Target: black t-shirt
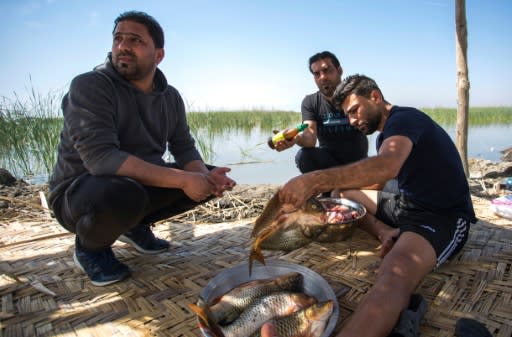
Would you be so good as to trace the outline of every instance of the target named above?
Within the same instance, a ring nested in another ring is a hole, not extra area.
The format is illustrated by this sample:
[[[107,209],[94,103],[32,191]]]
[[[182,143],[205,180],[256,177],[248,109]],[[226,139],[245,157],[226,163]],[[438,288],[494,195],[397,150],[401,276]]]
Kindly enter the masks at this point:
[[[352,159],[347,161],[348,162],[367,157],[368,149],[368,138],[357,129],[351,126],[347,116],[328,101],[324,97],[319,91],[315,93],[308,95],[303,99],[301,107],[302,117],[303,120],[314,120],[317,124],[317,134],[320,147],[324,147],[335,150],[345,156]]]
[[[405,198],[419,205],[436,212],[460,215],[465,215],[472,222],[476,221],[467,180],[463,168],[460,156],[453,142],[444,129],[424,113],[414,108],[393,106],[382,131],[377,138],[377,152],[384,140],[392,136],[399,135],[409,138],[413,144],[412,150],[401,169],[397,177],[400,191]]]

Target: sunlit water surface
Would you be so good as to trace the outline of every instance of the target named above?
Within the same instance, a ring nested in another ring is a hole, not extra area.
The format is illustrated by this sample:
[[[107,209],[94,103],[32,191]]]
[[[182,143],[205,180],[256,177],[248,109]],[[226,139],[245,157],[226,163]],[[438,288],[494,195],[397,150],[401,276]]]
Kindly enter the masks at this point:
[[[283,184],[291,178],[299,174],[294,161],[298,146],[282,152],[277,152],[269,148],[266,142],[269,135],[262,132],[258,129],[254,129],[249,135],[240,131],[233,131],[225,133],[210,140],[213,152],[206,162],[219,166],[226,166],[232,169],[229,175],[240,184]],[[501,155],[500,150],[512,147],[512,125],[492,125],[488,126],[470,127],[468,137],[468,157],[499,161]],[[375,143],[376,133],[368,136],[369,140],[369,155],[376,154]],[[30,183],[45,183],[48,177],[44,175],[27,178]],[[455,126],[445,128],[454,141],[455,133]]]

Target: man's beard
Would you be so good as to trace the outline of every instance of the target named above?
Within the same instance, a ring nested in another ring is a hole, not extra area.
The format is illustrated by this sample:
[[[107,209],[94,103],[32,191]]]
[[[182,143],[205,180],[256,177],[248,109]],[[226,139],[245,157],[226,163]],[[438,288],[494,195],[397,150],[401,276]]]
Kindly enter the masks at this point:
[[[141,79],[144,75],[143,70],[138,62],[137,58],[135,55],[124,52],[124,53],[116,55],[113,59],[113,65],[119,74],[128,80],[136,80]],[[130,57],[130,61],[121,60],[120,61],[120,57]]]
[[[320,86],[320,92],[326,97],[332,97],[336,88],[336,86],[332,84],[328,84],[324,86]]]
[[[367,121],[367,125],[366,132],[367,135],[372,134],[377,130],[380,123],[380,117],[376,115],[377,116],[375,116]]]
[[[138,67],[136,63],[129,64],[123,61],[119,61],[114,63],[114,66],[118,73],[128,80],[135,80],[139,78],[140,78],[140,74]]]

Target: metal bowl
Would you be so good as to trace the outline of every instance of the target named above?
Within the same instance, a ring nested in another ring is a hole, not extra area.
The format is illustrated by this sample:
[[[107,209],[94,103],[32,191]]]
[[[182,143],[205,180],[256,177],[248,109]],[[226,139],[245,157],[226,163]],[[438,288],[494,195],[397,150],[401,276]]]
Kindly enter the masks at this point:
[[[355,211],[358,216],[338,222],[328,224],[325,229],[315,240],[318,242],[337,242],[345,240],[351,237],[357,227],[358,222],[357,221],[366,215],[366,208],[360,203],[344,198],[319,198],[320,203],[328,210],[334,206],[340,205],[348,207],[350,211]]]
[[[328,337],[335,328],[339,314],[338,302],[335,294],[331,287],[323,277],[309,268],[299,265],[277,260],[266,261],[266,265],[253,266],[252,275],[249,277],[248,264],[244,263],[228,269],[224,270],[214,277],[200,293],[201,299],[210,304],[211,301],[227,292],[233,288],[246,282],[259,279],[272,278],[291,272],[300,272],[303,276],[303,281],[304,292],[309,295],[315,297],[318,301],[333,300],[334,304],[333,312],[327,323],[325,330],[321,337]],[[201,324],[198,325],[204,337],[213,337],[208,328]]]
[[[328,210],[329,206],[332,205],[334,206],[339,205],[344,206],[349,208],[349,210],[357,212],[357,216],[355,218],[347,219],[347,220],[334,223],[335,224],[350,223],[360,219],[366,215],[366,208],[361,204],[355,201],[349,199],[343,198],[319,198],[320,203]]]

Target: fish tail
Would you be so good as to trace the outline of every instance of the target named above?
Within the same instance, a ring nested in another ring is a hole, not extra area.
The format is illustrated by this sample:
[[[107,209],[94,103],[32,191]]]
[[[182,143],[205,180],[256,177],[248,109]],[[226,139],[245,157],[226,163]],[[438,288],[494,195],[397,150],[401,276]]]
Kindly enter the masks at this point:
[[[201,306],[191,303],[187,304],[191,310],[199,317],[200,323],[207,327],[212,333],[214,337],[226,337],[222,331],[218,325],[213,318],[213,316],[207,304],[205,303],[201,303]]]
[[[261,248],[261,243],[270,236],[273,232],[272,228],[266,228],[255,238],[253,244],[251,245],[251,249],[249,257],[249,275],[253,274],[252,273],[252,265],[254,260],[258,261],[264,265],[265,265],[265,261]]]

